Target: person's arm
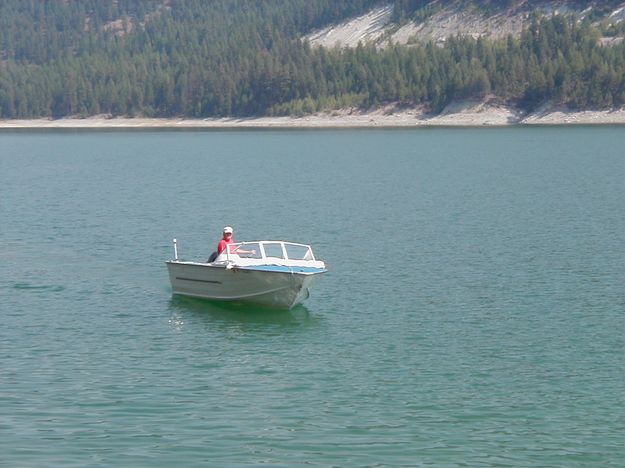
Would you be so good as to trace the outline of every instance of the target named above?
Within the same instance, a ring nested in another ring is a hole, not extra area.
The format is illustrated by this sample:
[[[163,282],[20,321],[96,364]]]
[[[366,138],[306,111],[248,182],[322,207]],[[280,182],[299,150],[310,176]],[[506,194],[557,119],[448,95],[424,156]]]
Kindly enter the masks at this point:
[[[239,255],[244,254],[248,254],[255,255],[256,253],[257,252],[253,249],[248,251],[249,250],[242,250],[241,247],[243,246],[236,246],[238,247],[234,247],[231,251],[231,253]]]

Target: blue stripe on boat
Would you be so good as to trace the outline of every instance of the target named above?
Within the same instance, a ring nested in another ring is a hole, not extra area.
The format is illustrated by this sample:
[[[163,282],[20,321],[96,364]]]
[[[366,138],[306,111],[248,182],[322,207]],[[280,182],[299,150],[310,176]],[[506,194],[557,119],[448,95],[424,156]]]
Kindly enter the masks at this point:
[[[275,265],[261,265],[257,266],[239,266],[236,268],[248,270],[263,271],[279,272],[290,273],[321,273],[326,271],[325,269],[312,267],[304,267],[294,266],[294,267]]]

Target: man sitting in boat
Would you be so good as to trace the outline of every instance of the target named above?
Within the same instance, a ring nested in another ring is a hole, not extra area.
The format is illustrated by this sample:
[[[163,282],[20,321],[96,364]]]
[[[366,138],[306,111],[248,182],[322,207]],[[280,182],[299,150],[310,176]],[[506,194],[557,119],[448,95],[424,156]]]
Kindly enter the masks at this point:
[[[218,243],[217,251],[212,253],[208,260],[209,263],[214,261],[220,253],[226,249],[228,245],[234,243],[233,234],[233,228],[230,226],[225,226],[223,229],[223,235],[222,239]],[[231,251],[231,253],[242,254],[256,254],[255,250],[249,251],[238,249]]]
[[[217,254],[219,254],[224,250],[226,249],[227,245],[232,243],[234,242],[233,235],[233,228],[229,226],[225,226],[223,229],[223,236],[221,240],[219,241],[217,249]]]

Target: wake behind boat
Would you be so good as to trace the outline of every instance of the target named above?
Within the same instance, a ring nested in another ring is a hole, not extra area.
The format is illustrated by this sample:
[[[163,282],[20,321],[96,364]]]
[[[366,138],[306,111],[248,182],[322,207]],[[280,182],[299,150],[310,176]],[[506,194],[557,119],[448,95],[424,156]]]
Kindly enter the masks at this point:
[[[327,271],[324,262],[315,259],[312,249],[309,245],[280,241],[258,241],[229,244],[214,260],[207,263],[178,260],[177,244],[174,238],[175,259],[167,262],[173,293],[188,296],[217,300],[242,302],[289,309],[300,303],[309,297],[311,287],[319,275]]]

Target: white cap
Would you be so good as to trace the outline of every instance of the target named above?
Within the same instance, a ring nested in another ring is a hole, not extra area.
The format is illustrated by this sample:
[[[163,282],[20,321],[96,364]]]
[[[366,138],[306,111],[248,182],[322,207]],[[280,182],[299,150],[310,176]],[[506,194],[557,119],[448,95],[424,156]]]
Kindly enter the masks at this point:
[[[229,226],[225,226],[223,229],[223,233],[228,233],[232,234],[233,232],[233,228]]]

